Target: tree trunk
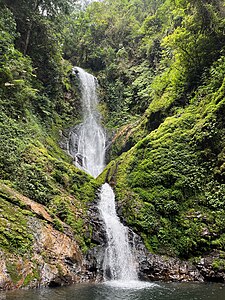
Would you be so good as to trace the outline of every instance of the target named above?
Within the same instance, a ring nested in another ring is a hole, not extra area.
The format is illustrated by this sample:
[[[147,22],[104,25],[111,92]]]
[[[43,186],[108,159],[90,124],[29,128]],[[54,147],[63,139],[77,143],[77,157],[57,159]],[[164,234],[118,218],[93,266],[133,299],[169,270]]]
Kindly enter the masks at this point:
[[[30,23],[28,24],[28,28],[25,44],[23,54],[26,55],[27,53],[28,48],[31,34],[33,22],[31,17]],[[34,9],[33,13],[35,16],[36,10],[37,10],[39,5],[40,5],[41,1],[35,0],[34,5]]]
[[[28,47],[30,39],[32,27],[32,23],[34,22],[30,21],[28,28],[26,39],[23,53],[25,56],[27,53]]]

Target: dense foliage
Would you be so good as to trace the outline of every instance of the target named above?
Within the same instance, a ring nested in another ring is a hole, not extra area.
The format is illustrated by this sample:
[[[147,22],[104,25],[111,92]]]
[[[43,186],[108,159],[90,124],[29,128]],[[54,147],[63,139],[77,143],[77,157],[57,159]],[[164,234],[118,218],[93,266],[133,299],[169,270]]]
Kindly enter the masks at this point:
[[[223,123],[224,107],[224,80],[219,91],[214,93],[210,90],[212,82],[201,87],[187,108],[177,110],[173,116],[167,117],[157,130],[153,131],[145,138],[139,142],[127,153],[122,155],[117,165],[116,183],[116,190],[128,223],[133,225],[142,235],[150,249],[157,252],[187,257],[198,256],[216,249],[225,250],[224,237],[224,220],[225,216],[224,205],[225,198],[224,165],[224,127]],[[206,89],[208,99],[203,101],[202,93]],[[219,67],[224,69],[224,60]]]
[[[88,226],[85,222],[86,201],[93,199],[96,184],[91,178],[75,168],[70,159],[59,147],[60,131],[80,121],[77,83],[71,71],[73,65],[78,65],[95,73],[99,80],[100,108],[110,137],[116,132],[111,142],[111,150],[108,154],[108,160],[112,160],[101,179],[108,173],[108,180],[114,183],[119,207],[124,220],[140,234],[151,251],[188,258],[199,256],[214,250],[225,251],[224,221],[225,217],[225,174],[224,105],[225,43],[224,26],[225,8],[223,0],[116,0],[95,1],[82,10],[70,0],[33,0],[29,1],[1,0],[0,5],[0,121],[0,130],[3,141],[0,146],[0,176],[1,180],[32,199],[45,205],[55,218],[57,228],[61,230],[59,219],[70,225],[75,235],[83,237]],[[4,194],[1,205],[6,211],[4,218],[5,228],[10,220],[6,202],[12,198]],[[25,235],[11,247],[23,250],[21,239],[30,246],[30,236]],[[11,249],[7,243],[7,237],[2,237],[3,249]],[[80,242],[84,247],[90,243],[85,237]],[[27,218],[17,226],[23,231]]]
[[[160,253],[175,255],[188,258],[202,255],[214,250],[225,250],[224,237],[225,200],[224,171],[224,77],[225,71],[224,44],[224,1],[174,1],[170,0],[160,1],[122,1],[118,0],[94,4],[76,18],[74,24],[78,38],[75,45],[71,39],[65,48],[69,57],[70,42],[78,49],[70,58],[86,67],[93,69],[98,75],[100,83],[104,88],[102,94],[110,113],[106,114],[108,127],[119,128],[112,145],[111,158],[115,158],[123,152],[129,150],[107,168],[108,180],[114,184],[124,220],[141,234],[150,250]],[[84,49],[85,57],[79,54]]]
[[[163,108],[169,107],[174,102],[179,105],[184,105],[188,102],[187,98],[189,93],[201,82],[204,73],[223,51],[224,41],[224,10],[223,1],[191,1],[157,0],[145,1],[135,0],[127,1],[117,0],[113,1],[94,2],[86,10],[75,14],[68,30],[64,50],[66,57],[70,59],[77,64],[97,72],[100,84],[104,87],[102,96],[110,111],[110,116],[108,120],[108,126],[117,127],[144,113],[150,103],[157,98],[163,97]]]
[[[45,205],[55,221],[55,227],[63,231],[63,227],[60,222],[64,222],[72,228],[74,235],[84,250],[90,243],[90,239],[86,237],[86,233],[90,230],[86,220],[86,202],[94,200],[96,184],[88,175],[84,174],[72,165],[72,160],[59,146],[60,132],[79,121],[80,109],[76,77],[71,73],[72,65],[67,61],[63,59],[62,47],[63,33],[63,25],[71,8],[71,1],[8,1],[1,1],[0,12],[0,116],[0,132],[1,136],[0,153],[0,174],[1,186],[0,204],[4,213],[0,214],[1,228],[0,246],[3,250],[24,253],[28,245],[32,246],[31,241],[27,242],[27,237],[24,231],[29,213],[25,208],[21,211],[13,209],[14,202],[9,192],[4,192],[4,185],[9,186],[35,201]],[[17,223],[13,226],[11,218],[12,214],[18,214]],[[16,225],[22,236],[16,238]],[[13,228],[9,234],[7,227]],[[8,203],[8,209],[4,209]]]

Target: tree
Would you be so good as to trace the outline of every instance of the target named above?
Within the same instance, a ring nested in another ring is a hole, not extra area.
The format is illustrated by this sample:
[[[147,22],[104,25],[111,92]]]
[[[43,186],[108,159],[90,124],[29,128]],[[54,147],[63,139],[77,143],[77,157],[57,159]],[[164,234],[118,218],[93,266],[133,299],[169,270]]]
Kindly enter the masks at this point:
[[[73,6],[76,1],[74,0],[32,0],[28,1],[24,0],[3,0],[3,2],[7,8],[11,10],[15,18],[19,35],[17,35],[16,46],[23,54],[31,57],[33,61],[33,65],[35,68],[38,79],[43,83],[46,88],[47,93],[50,94],[56,98],[60,93],[61,87],[62,69],[61,65],[62,55],[62,47],[64,22],[65,16],[73,10]]]

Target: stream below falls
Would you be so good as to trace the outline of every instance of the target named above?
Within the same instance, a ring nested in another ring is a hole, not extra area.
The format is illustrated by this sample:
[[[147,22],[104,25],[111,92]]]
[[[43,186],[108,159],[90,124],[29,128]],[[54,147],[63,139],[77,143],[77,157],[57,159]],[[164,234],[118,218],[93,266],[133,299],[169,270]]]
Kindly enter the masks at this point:
[[[139,289],[138,287],[132,286],[124,288],[102,283],[104,284],[78,284],[67,287],[57,288],[53,289],[45,288],[34,290],[20,290],[4,293],[0,293],[0,300],[23,300],[27,299],[32,300],[225,300],[225,286],[221,284],[189,283],[154,283],[144,288]]]

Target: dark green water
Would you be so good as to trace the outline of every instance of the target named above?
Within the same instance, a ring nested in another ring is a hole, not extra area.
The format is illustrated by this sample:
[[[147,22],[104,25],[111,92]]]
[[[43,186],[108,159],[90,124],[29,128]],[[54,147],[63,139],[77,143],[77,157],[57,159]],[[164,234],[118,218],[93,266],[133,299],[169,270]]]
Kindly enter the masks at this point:
[[[128,287],[123,288],[116,286],[111,286],[104,284],[79,284],[64,288],[49,289],[47,288],[23,291],[25,290],[14,291],[5,293],[1,292],[0,297],[1,300],[75,300],[147,300],[225,300],[225,285],[221,284],[214,284],[170,283],[156,283],[143,288],[134,287],[136,288]]]

